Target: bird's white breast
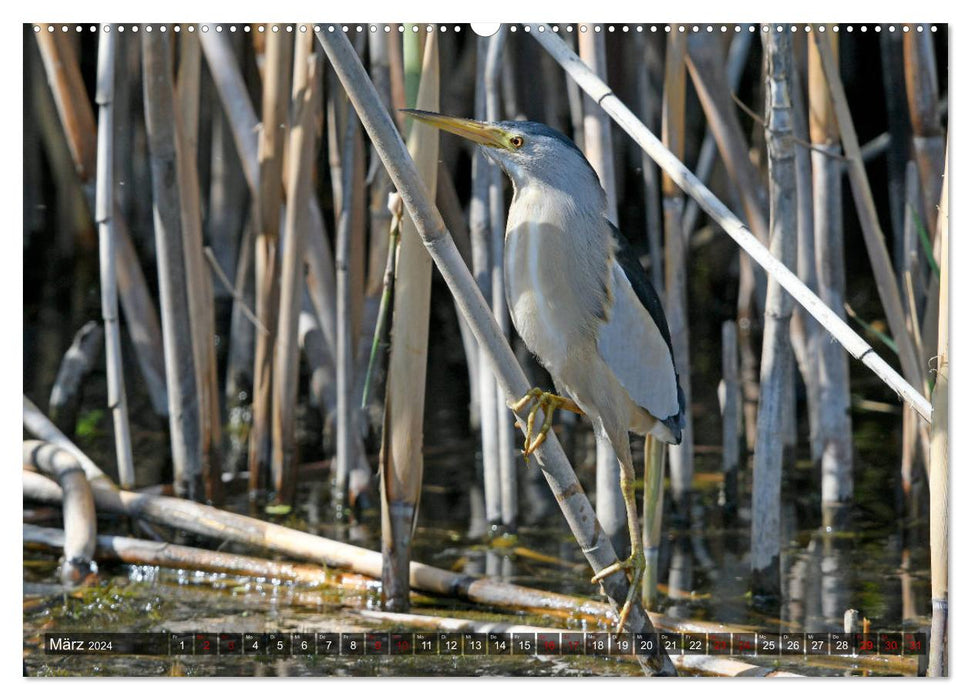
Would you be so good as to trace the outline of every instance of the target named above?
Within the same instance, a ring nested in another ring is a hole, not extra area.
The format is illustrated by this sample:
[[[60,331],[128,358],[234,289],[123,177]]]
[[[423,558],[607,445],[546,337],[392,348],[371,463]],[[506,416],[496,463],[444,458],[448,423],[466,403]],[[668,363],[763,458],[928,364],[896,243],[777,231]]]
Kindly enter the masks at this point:
[[[606,297],[605,277],[609,250],[596,228],[597,222],[577,215],[573,202],[557,191],[548,188],[530,187],[518,191],[510,209],[505,242],[505,282],[508,304],[513,324],[528,347],[556,378],[570,354],[595,349],[597,329],[603,320]]]

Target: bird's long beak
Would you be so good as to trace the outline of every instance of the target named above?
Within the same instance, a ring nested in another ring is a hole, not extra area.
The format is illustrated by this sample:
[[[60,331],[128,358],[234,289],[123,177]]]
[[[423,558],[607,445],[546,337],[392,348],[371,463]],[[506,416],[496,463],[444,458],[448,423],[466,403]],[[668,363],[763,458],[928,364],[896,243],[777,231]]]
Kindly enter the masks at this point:
[[[507,148],[507,135],[504,130],[490,124],[473,120],[448,116],[432,112],[410,109],[400,110],[415,119],[440,129],[457,135],[479,144],[496,148]]]

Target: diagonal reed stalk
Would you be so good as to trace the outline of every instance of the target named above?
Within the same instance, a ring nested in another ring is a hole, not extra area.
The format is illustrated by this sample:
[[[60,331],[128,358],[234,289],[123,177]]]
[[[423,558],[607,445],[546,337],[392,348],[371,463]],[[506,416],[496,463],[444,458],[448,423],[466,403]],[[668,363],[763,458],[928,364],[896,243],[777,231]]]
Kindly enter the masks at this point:
[[[146,126],[151,165],[156,244],[163,332],[162,336],[168,392],[170,432],[175,492],[194,500],[205,498],[199,392],[195,366],[185,261],[185,242],[183,230],[178,159],[180,149],[169,37],[159,32],[145,32],[142,38],[143,78]]]
[[[114,208],[113,185],[114,84],[117,34],[113,26],[107,24],[99,37],[96,102],[99,106],[97,158],[96,210],[95,215],[99,230],[101,286],[101,308],[104,327],[108,396],[108,403],[112,416],[119,481],[126,488],[134,488],[135,478],[124,375],[123,370],[119,322],[116,265],[116,234],[113,220]]]
[[[58,32],[48,33],[46,25],[40,25],[42,30],[36,34],[45,70],[78,176],[82,184],[89,210],[93,215],[96,210],[94,179],[96,171],[97,137],[94,118],[76,57],[66,44],[67,37]],[[116,273],[120,301],[125,314],[127,332],[136,350],[136,356],[144,383],[156,415],[165,416],[168,412],[164,360],[157,340],[161,334],[158,316],[136,254],[127,223],[116,208],[113,214],[116,247]],[[120,199],[116,188],[113,195],[116,202]]]
[[[420,176],[388,113],[384,109],[353,49],[341,32],[325,26],[317,36],[348,93],[418,229],[419,235],[477,337],[481,353],[489,359],[508,400],[517,399],[527,392],[529,385],[523,372],[495,322],[490,309],[461,258],[441,218],[420,183]],[[617,561],[616,553],[597,523],[592,509],[555,435],[551,435],[538,449],[538,458],[548,482],[581,549],[594,570],[598,571]],[[621,571],[603,580],[603,587],[616,610],[626,598],[629,582]],[[639,602],[635,601],[628,619],[628,628],[634,631],[654,632],[654,628]],[[673,664],[662,649],[646,661],[655,673],[676,674]],[[525,416],[519,421],[525,426]]]
[[[395,276],[390,359],[386,386],[384,426],[381,454],[382,592],[383,606],[386,610],[406,611],[409,604],[408,574],[412,539],[416,527],[423,476],[424,418],[431,289],[431,262],[410,216],[405,215],[401,222],[401,232]],[[414,158],[425,187],[429,192],[436,191],[439,153],[439,132],[432,127],[414,122],[409,133],[409,150]],[[417,109],[439,112],[440,89],[438,35],[430,32],[426,37],[420,81],[414,104]]]
[[[914,386],[902,377],[874,352],[872,348],[800,281],[796,275],[778,261],[755,237],[742,222],[701,183],[696,176],[659,141],[613,93],[609,87],[587,68],[571,50],[547,26],[544,32],[533,31],[530,35],[547,49],[583,90],[587,91],[687,194],[698,200],[704,210],[727,233],[788,292],[820,322],[850,354],[868,367],[928,422],[931,418],[932,410],[929,403]]]

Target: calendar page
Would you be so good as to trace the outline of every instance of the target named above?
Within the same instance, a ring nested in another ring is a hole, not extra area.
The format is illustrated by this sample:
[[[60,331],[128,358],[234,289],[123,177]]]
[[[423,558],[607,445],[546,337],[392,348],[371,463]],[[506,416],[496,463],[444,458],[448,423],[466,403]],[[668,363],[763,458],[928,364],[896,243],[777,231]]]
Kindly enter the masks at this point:
[[[949,225],[950,26],[946,23],[378,23],[377,22],[23,23],[23,676],[811,677],[948,675]]]

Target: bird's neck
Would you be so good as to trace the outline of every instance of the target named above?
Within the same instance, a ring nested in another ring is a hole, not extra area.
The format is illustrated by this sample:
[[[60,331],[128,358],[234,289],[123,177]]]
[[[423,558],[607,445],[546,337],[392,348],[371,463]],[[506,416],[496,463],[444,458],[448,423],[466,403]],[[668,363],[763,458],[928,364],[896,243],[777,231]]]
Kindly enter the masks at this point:
[[[592,201],[579,201],[563,189],[540,180],[533,180],[524,185],[514,183],[514,192],[509,211],[507,226],[507,233],[527,223],[547,226],[570,233],[585,249],[591,236],[598,237],[610,234],[606,231],[605,202],[596,196]],[[566,245],[570,241],[562,241]]]

